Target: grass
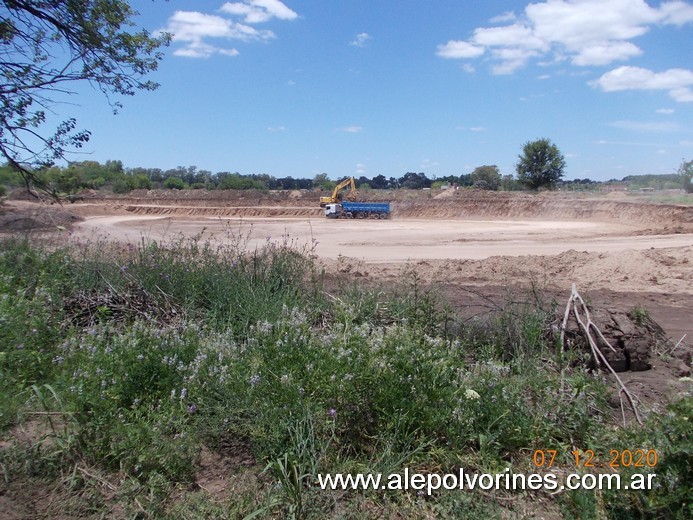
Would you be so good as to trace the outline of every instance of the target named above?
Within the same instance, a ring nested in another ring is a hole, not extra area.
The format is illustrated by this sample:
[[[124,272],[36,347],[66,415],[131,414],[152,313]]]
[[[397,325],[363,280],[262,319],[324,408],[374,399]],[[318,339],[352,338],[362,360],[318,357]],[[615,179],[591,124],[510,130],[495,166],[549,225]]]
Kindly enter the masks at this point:
[[[412,271],[398,286],[370,289],[346,284],[334,295],[326,295],[312,253],[284,238],[248,252],[246,237],[229,235],[226,245],[181,238],[165,245],[147,241],[121,249],[98,243],[49,250],[22,240],[5,240],[0,259],[0,425],[8,441],[0,453],[5,488],[45,479],[66,498],[52,503],[48,514],[172,518],[247,518],[486,517],[520,514],[523,496],[509,496],[509,502],[465,491],[440,492],[428,497],[409,492],[331,492],[318,489],[317,474],[331,472],[402,472],[405,466],[422,473],[454,472],[458,468],[483,472],[536,472],[531,463],[533,450],[557,449],[559,469],[571,469],[571,451],[577,447],[605,454],[611,449],[646,447],[659,450],[662,484],[652,492],[564,492],[549,500],[567,518],[684,518],[690,511],[691,454],[686,429],[691,412],[691,397],[682,398],[665,414],[652,414],[645,428],[613,428],[604,381],[579,366],[579,355],[556,348],[555,313],[551,305],[508,306],[484,322],[464,323]],[[224,465],[232,492],[208,493],[201,482],[202,454],[210,452]],[[39,438],[22,441],[16,430],[22,426],[36,429]],[[252,462],[234,463],[234,457],[247,452]]]
[[[677,194],[661,193],[654,192],[650,194],[634,192],[628,195],[639,199],[645,202],[649,202],[661,204],[684,205],[693,205],[693,195],[684,193]]]

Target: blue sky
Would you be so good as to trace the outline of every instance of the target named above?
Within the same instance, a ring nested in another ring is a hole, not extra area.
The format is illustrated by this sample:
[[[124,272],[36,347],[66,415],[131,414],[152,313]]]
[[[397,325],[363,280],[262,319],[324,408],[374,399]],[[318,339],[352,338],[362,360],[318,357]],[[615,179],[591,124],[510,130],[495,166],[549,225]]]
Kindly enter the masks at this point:
[[[101,94],[83,87],[64,112],[77,117],[79,126],[93,131],[85,154],[73,158],[97,160],[120,159],[127,166],[170,168],[194,165],[201,169],[311,178],[322,171],[335,178],[351,175],[398,177],[409,171],[425,172],[429,177],[468,173],[480,165],[497,164],[503,174],[511,173],[525,141],[549,137],[567,157],[566,178],[610,179],[632,174],[673,173],[683,161],[693,159],[693,3],[681,1],[607,0],[488,1],[346,0],[240,0],[233,2],[202,0],[132,1],[139,13],[138,24],[152,31],[167,30],[175,36],[158,71],[152,76],[162,87],[122,100],[125,106],[115,117]]]

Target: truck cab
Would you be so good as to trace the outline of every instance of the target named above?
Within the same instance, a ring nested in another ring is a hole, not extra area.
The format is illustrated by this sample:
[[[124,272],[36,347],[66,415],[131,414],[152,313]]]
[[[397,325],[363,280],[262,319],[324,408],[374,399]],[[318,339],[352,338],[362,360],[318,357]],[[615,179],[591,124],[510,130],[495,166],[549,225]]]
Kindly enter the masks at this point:
[[[342,209],[341,204],[331,203],[324,206],[325,216],[327,218],[331,218],[335,219],[339,217],[341,213]]]

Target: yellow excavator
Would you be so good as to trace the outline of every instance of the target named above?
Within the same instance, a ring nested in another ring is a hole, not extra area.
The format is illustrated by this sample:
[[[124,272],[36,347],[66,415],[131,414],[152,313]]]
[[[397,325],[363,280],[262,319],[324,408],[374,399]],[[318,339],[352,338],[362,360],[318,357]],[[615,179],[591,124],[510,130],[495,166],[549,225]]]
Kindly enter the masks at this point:
[[[343,196],[340,192],[343,188],[349,187],[349,192],[347,195],[347,200],[356,201],[356,187],[354,176],[346,179],[336,185],[331,196],[324,197],[320,197],[320,207],[324,207],[328,204],[338,203],[342,201]]]

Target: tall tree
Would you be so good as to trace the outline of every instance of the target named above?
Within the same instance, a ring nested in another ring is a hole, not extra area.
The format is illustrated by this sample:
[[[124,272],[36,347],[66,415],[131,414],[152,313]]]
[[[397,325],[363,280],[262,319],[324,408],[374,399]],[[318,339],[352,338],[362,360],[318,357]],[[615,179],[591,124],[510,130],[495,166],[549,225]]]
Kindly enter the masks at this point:
[[[431,184],[431,180],[422,172],[418,173],[412,172],[408,172],[398,180],[399,185],[404,188],[411,189],[415,189],[430,188]]]
[[[682,162],[678,170],[677,174],[680,178],[682,186],[687,193],[693,193],[693,160]]]
[[[473,182],[473,186],[480,189],[497,191],[501,184],[501,175],[497,165],[484,165],[476,168],[471,174],[471,178]]]
[[[335,183],[329,179],[328,174],[323,172],[324,173],[316,174],[313,180],[313,188],[320,188],[329,190],[334,188]]]
[[[60,97],[74,93],[75,83],[88,82],[102,91],[115,112],[122,106],[113,96],[132,95],[139,90],[155,90],[158,84],[146,78],[157,66],[163,55],[158,49],[170,42],[170,34],[152,36],[145,30],[135,31],[133,19],[137,14],[125,0],[0,0],[0,156],[21,173],[28,187],[32,184],[55,195],[57,195],[35,172],[64,158],[69,151],[82,147],[89,140],[90,131],[78,129],[75,118],[68,118],[53,129],[47,129],[47,113]]]
[[[525,187],[534,190],[541,188],[551,188],[562,178],[564,169],[566,164],[564,157],[556,146],[549,139],[543,138],[525,144],[516,167],[519,182]]]
[[[387,179],[384,175],[380,174],[378,175],[373,177],[373,178],[370,183],[373,188],[376,189],[387,189],[388,187],[388,181]]]

